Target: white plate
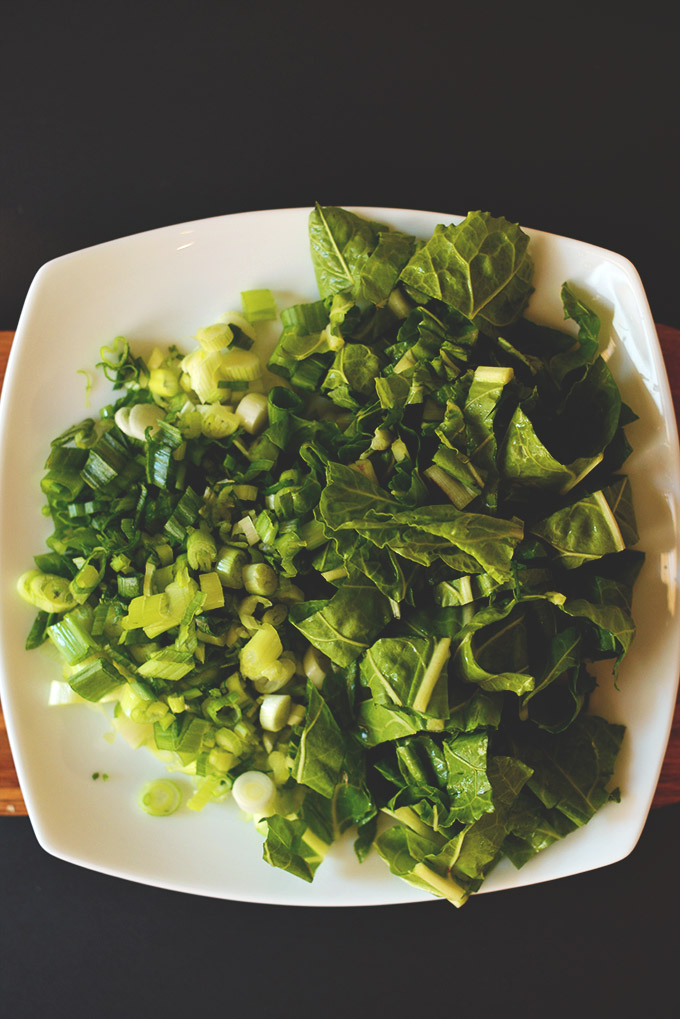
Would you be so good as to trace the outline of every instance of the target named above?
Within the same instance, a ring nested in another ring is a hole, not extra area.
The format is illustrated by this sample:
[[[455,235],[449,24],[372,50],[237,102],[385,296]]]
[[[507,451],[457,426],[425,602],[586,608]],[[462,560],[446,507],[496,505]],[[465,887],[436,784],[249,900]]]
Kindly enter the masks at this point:
[[[34,612],[15,595],[16,578],[31,565],[51,527],[41,512],[40,480],[50,438],[110,400],[107,384],[98,379],[86,408],[84,379],[76,371],[95,367],[100,346],[121,333],[143,352],[153,344],[173,342],[189,350],[195,329],[240,306],[240,290],[270,286],[281,306],[317,296],[307,241],[308,208],[232,215],[168,227],[106,243],[59,258],[42,267],[30,287],[11,352],[0,411],[2,442],[0,468],[1,691],[11,746],[31,821],[41,846],[55,856],[98,871],[165,888],[227,899],[293,905],[349,905],[403,903],[428,899],[425,894],[392,876],[375,853],[361,866],[354,859],[350,839],[332,849],[311,886],[261,861],[261,838],[231,802],[211,805],[198,815],[184,808],[168,819],[148,818],[135,803],[140,784],[165,772],[147,751],[134,752],[118,739],[112,747],[102,738],[109,726],[104,714],[84,707],[47,707],[48,680],[59,675],[59,665],[44,649],[27,653],[23,646]],[[636,269],[620,255],[570,239],[529,229],[537,271],[529,315],[536,320],[564,327],[559,287],[567,279],[595,298],[604,322],[606,355],[625,399],[641,418],[627,430],[635,451],[628,464],[646,559],[633,602],[639,635],[621,671],[619,691],[609,683],[597,690],[592,709],[629,727],[615,777],[623,792],[621,804],[608,804],[589,825],[539,855],[518,872],[505,860],[482,886],[486,892],[558,878],[613,863],[633,850],[647,817],[667,744],[680,667],[680,628],[677,620],[680,465],[669,387],[649,306]],[[427,238],[436,224],[461,218],[433,213],[386,209],[354,210]],[[109,774],[107,782],[91,780],[95,771]]]

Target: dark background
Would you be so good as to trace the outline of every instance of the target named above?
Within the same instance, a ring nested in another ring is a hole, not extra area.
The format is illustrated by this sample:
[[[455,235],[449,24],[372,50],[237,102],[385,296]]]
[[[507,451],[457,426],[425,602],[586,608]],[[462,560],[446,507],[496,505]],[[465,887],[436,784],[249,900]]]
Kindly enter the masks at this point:
[[[630,259],[641,274],[656,321],[680,327],[676,296],[679,259],[677,34],[672,30],[671,5],[503,5],[411,2],[410,6],[345,0],[344,4],[194,2],[24,3],[3,6],[0,25],[0,328],[14,329],[30,281],[42,262],[77,248],[159,226],[225,213],[314,203],[394,206],[460,213],[476,208],[616,250]],[[633,855],[612,867],[545,885],[475,898],[460,912],[441,902],[368,909],[289,909],[214,901],[151,889],[79,869],[49,857],[36,845],[28,820],[0,818],[0,1008],[9,1018],[73,1016],[302,1015],[502,1013],[507,1016],[674,1015],[678,941],[680,805],[654,812]]]

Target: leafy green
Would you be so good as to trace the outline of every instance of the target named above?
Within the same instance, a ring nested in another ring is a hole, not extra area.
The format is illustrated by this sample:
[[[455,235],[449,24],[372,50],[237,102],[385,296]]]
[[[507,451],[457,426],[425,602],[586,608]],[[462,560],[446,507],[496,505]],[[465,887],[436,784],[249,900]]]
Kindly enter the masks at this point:
[[[515,751],[533,770],[528,786],[546,808],[557,810],[577,825],[585,825],[612,796],[606,787],[613,774],[615,762],[624,735],[624,727],[610,723],[597,716],[581,714],[563,733],[553,734],[534,729],[523,731],[514,742]]]
[[[371,690],[373,704],[414,708],[435,652],[436,642],[433,638],[411,636],[380,638],[363,655],[360,671],[362,683]],[[446,671],[442,670],[426,706],[420,709],[422,713],[445,719],[448,714],[448,692]]]
[[[305,820],[272,815],[267,821],[267,835],[264,843],[263,857],[266,862],[308,882],[312,881],[315,872],[323,858],[317,851],[304,840],[309,829]]]
[[[331,599],[305,602],[291,607],[289,617],[294,626],[306,637],[308,641],[340,666],[347,666],[366,650],[391,616],[388,599],[382,595],[366,576],[357,571],[345,581]]]
[[[357,294],[361,281],[361,274],[378,244],[379,233],[388,229],[381,224],[372,223],[340,208],[334,207],[322,207],[317,204],[316,209],[310,215],[309,230],[312,261],[321,298],[348,290]]]
[[[380,233],[377,245],[363,265],[359,274],[359,283],[356,296],[359,300],[381,305],[386,301],[396,285],[400,274],[414,251],[415,239],[411,236],[395,230]]]
[[[616,515],[616,511],[629,509],[627,504],[611,497],[614,493],[610,492],[611,505],[604,492],[600,490],[556,511],[544,520],[536,522],[532,527],[532,532],[540,537],[556,550],[560,560],[566,569],[574,569],[585,563],[609,554],[621,551],[626,547]]]
[[[452,804],[452,813],[458,821],[466,823],[475,821],[486,813],[493,812],[494,806],[487,769],[488,734],[459,735],[443,743],[442,748],[447,768],[447,788]]]
[[[492,791],[493,811],[485,813],[468,828],[464,835],[460,849],[451,872],[453,877],[469,884],[473,888],[478,887],[498,860],[502,845],[511,830],[513,808],[522,789],[532,775],[532,769],[520,759],[498,755],[489,762],[488,776]]]
[[[499,469],[505,478],[517,484],[543,489],[556,489],[561,492],[567,492],[596,466],[600,458],[596,457],[582,457],[567,464],[558,461],[540,440],[530,419],[519,404],[513,414],[504,437],[499,456]]]
[[[340,776],[340,771],[345,755],[345,741],[342,733],[324,699],[311,683],[307,686],[307,711],[303,730],[299,740],[291,774],[299,784],[309,787],[327,798],[332,797]]]
[[[400,275],[404,284],[430,297],[443,301],[492,334],[516,320],[524,310],[530,296],[533,265],[528,250],[529,237],[516,225],[502,218],[495,218],[484,212],[473,212],[459,225],[437,226],[432,237],[411,259]]]

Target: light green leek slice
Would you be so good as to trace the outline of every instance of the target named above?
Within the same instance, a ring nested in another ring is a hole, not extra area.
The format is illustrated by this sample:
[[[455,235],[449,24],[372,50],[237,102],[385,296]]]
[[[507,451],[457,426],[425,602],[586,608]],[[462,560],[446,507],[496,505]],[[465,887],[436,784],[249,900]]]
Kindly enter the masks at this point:
[[[209,571],[217,555],[216,543],[210,532],[205,528],[201,527],[191,531],[187,539],[186,552],[189,565],[191,569],[205,573]]]
[[[245,678],[256,679],[261,676],[263,670],[274,663],[281,655],[283,648],[278,632],[274,627],[265,623],[261,628],[257,630],[240,652],[240,660],[241,672]]]
[[[266,563],[253,563],[243,567],[242,574],[243,586],[248,593],[267,597],[273,594],[276,590],[278,586],[278,577],[275,571]]]
[[[138,804],[149,815],[158,817],[171,815],[177,810],[181,802],[181,791],[175,783],[167,779],[158,779],[146,783],[142,788],[138,797]]]
[[[17,585],[18,592],[23,599],[40,610],[50,613],[56,613],[75,608],[77,601],[70,588],[70,580],[51,574],[46,574],[39,570],[31,570],[24,573],[19,579]]]
[[[222,378],[227,381],[253,381],[261,377],[262,371],[261,359],[254,352],[239,348],[235,348],[228,351],[222,359],[221,368]]]
[[[218,572],[200,573],[199,580],[200,589],[206,596],[202,607],[202,611],[210,611],[217,608],[223,607],[225,603],[224,591]]]
[[[233,340],[233,332],[226,323],[216,323],[205,327],[199,328],[195,335],[195,339],[205,351],[219,351],[231,344]]]
[[[241,299],[244,316],[252,323],[260,321],[271,321],[276,319],[277,315],[275,300],[270,289],[255,289],[241,292]]]

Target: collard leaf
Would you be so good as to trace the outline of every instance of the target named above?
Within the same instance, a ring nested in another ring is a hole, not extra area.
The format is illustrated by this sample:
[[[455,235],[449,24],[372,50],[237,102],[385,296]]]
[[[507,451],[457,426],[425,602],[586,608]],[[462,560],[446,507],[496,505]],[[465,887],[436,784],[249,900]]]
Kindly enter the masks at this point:
[[[644,554],[633,550],[627,550],[612,557],[608,557],[590,567],[582,567],[580,571],[578,590],[566,600],[561,609],[570,616],[588,619],[594,627],[598,636],[596,646],[588,649],[590,656],[594,658],[615,658],[617,667],[629,649],[635,636],[635,626],[632,614],[632,594],[633,586],[644,561]]]
[[[311,255],[319,292],[322,298],[348,290],[356,295],[360,282],[361,272],[378,243],[379,233],[389,230],[386,226],[371,222],[341,208],[331,206],[322,208],[318,203],[309,218],[309,232]]]
[[[339,778],[346,751],[345,738],[323,697],[312,683],[307,683],[307,708],[303,730],[298,745],[291,772],[292,777],[300,784],[314,790],[327,798],[332,797]]]
[[[327,484],[320,498],[320,516],[334,532],[342,528],[354,529],[356,521],[369,517],[376,521],[389,521],[401,507],[391,494],[356,470],[343,464],[330,462],[327,468]]]
[[[452,868],[452,876],[472,881],[478,887],[496,861],[502,846],[510,830],[513,807],[522,789],[531,776],[532,771],[523,761],[510,757],[495,757],[490,760],[488,767],[488,776],[491,784],[494,808],[493,812],[484,814],[468,828],[464,836],[459,854]]]
[[[553,734],[525,726],[514,740],[515,752],[534,770],[528,785],[547,809],[557,809],[576,825],[586,824],[611,797],[606,787],[611,778],[625,731],[623,726],[612,724],[597,716],[581,714],[563,733]]]
[[[464,682],[477,684],[481,689],[491,692],[506,690],[522,696],[533,689],[535,681],[530,671],[525,620],[525,607],[510,601],[504,606],[491,606],[480,609],[466,626],[452,659],[452,671]]]
[[[542,434],[559,459],[568,462],[580,458],[592,458],[602,453],[613,439],[618,427],[621,410],[621,396],[617,385],[605,361],[599,355],[587,368],[583,377],[573,384],[554,414],[554,404],[544,408],[545,420],[542,426]]]
[[[360,270],[356,295],[358,300],[380,305],[386,302],[397,283],[400,274],[414,252],[416,238],[395,230],[380,233],[377,245]]]
[[[562,564],[568,569],[574,569],[586,563],[600,558],[605,555],[622,551],[625,545],[616,517],[603,492],[598,491],[556,511],[547,518],[532,525],[531,530],[555,549]],[[618,503],[623,507],[626,503]]]
[[[564,673],[548,687],[539,692],[528,704],[528,718],[541,729],[553,733],[560,733],[567,729],[586,706],[588,698],[597,683],[584,664]]]
[[[441,718],[448,717],[447,670],[435,656],[439,644],[432,638],[402,636],[381,638],[366,651],[361,663],[360,671],[363,684],[370,689],[375,703],[390,706],[412,708],[423,714]],[[429,680],[432,691],[427,697],[425,706],[418,706],[424,686]],[[430,676],[433,668],[437,668],[437,676]]]
[[[542,673],[538,678],[534,688],[523,697],[522,703],[523,707],[534,697],[553,683],[566,672],[578,667],[581,660],[579,652],[582,639],[582,635],[576,627],[569,627],[554,635],[551,641],[546,665]]]
[[[566,318],[574,320],[579,328],[578,337],[569,349],[554,355],[549,362],[550,371],[556,383],[560,385],[569,372],[582,367],[593,361],[598,351],[600,327],[599,317],[582,301],[578,298],[568,284],[564,282],[561,292],[562,301]]]
[[[389,742],[412,735],[425,728],[428,720],[423,716],[393,708],[369,698],[360,703],[357,714],[357,723],[362,742],[367,747],[375,747],[382,743]]]
[[[471,212],[461,224],[436,227],[433,236],[413,257],[402,272],[401,279],[407,286],[446,303],[492,335],[519,318],[527,304],[532,288],[533,264],[528,251],[529,238],[518,226],[502,218],[494,218],[484,212]]]
[[[611,511],[614,515],[621,535],[627,548],[638,543],[638,532],[632,496],[632,491],[629,478],[625,476],[617,479],[602,491]]]
[[[471,823],[494,809],[490,782],[487,773],[488,734],[464,734],[445,741],[442,746],[447,768],[447,787],[451,800],[451,810],[447,822],[453,818],[464,823]]]
[[[500,726],[503,704],[503,694],[496,692],[487,692],[477,687],[471,695],[467,684],[460,684],[459,688],[451,690],[449,694],[450,705],[449,716],[446,727],[448,731],[456,731],[469,732],[480,729],[496,729]],[[460,689],[464,686],[465,690]]]
[[[495,579],[503,581],[510,575],[510,564],[515,547],[523,536],[522,522],[515,518],[508,520],[479,513],[461,512],[452,505],[427,506],[406,510],[382,488],[352,469],[340,464],[329,464],[327,472],[328,483],[321,496],[319,511],[322,519],[334,530],[349,529],[367,538],[380,547],[388,546],[398,553],[421,563],[430,564],[435,557],[460,552],[471,557]]]
[[[482,368],[476,371],[465,402],[464,415],[466,425],[468,452],[471,461],[479,471],[483,472],[485,480],[483,494],[483,499],[486,506],[492,510],[496,508],[499,473],[497,463],[497,443],[494,426],[497,409],[510,380]]]
[[[335,355],[333,363],[321,387],[327,393],[330,399],[342,406],[354,409],[360,406],[366,399],[375,395],[375,380],[380,368],[380,361],[368,346],[357,343],[347,343]]]
[[[577,826],[557,810],[547,810],[525,786],[512,809],[508,824],[510,832],[502,845],[503,852],[519,870],[532,857],[572,832]]]
[[[456,906],[462,906],[467,898],[467,890],[444,871],[446,864],[438,864],[439,870],[435,869],[441,851],[437,843],[417,834],[403,824],[393,824],[376,840],[375,847],[392,872],[417,888],[436,896],[446,898]]]
[[[595,468],[602,458],[600,453],[593,457],[580,458],[569,464],[562,463],[552,454],[538,437],[532,422],[520,405],[514,412],[503,439],[499,453],[498,462],[502,475],[511,482],[539,489],[551,489],[561,492],[568,492],[591,470]]]
[[[308,830],[308,824],[302,819],[291,819],[274,815],[267,820],[267,835],[263,849],[263,859],[272,866],[282,869],[307,882],[312,882],[316,870],[323,859],[318,850],[307,843],[304,838]]]
[[[364,575],[355,570],[330,600],[303,602],[292,606],[289,613],[290,622],[298,628],[311,643],[330,658],[336,664],[342,667],[349,665],[370,646],[383,628],[392,617],[389,601]]]

